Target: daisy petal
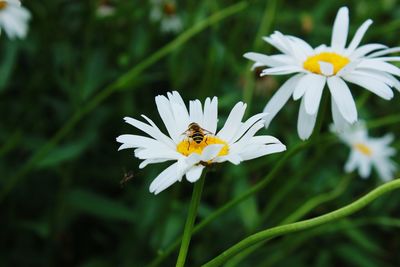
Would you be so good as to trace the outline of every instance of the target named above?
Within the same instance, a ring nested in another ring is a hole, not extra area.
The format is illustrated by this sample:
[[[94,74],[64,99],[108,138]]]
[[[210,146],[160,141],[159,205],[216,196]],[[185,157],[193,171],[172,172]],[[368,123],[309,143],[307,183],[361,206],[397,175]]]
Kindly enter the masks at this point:
[[[357,121],[357,111],[355,103],[352,95],[351,94],[350,90],[346,84],[342,79],[335,76],[332,76],[327,79],[328,86],[330,90],[332,96],[339,110],[345,119],[351,124]]]
[[[348,55],[352,53],[358,46],[369,27],[373,22],[371,19],[369,19],[363,23],[358,29],[355,34],[347,49],[345,54]]]
[[[272,120],[280,110],[286,103],[292,94],[296,85],[300,79],[305,75],[301,74],[297,74],[288,80],[280,87],[267,104],[263,111],[263,112],[268,114],[268,115],[265,119],[265,126],[267,129],[269,125]]]
[[[349,23],[349,12],[347,7],[344,7],[340,8],[337,14],[333,27],[331,45],[333,49],[339,52],[342,52],[346,44],[347,37],[348,33]]]
[[[373,78],[374,77],[363,75],[353,74],[349,74],[342,77],[347,81],[356,84],[370,91],[386,100],[388,100],[392,99],[394,95],[392,89],[383,82]]]
[[[193,166],[186,174],[186,178],[189,182],[193,183],[197,181],[201,176],[202,172],[204,168],[204,166],[200,165],[195,165],[197,166]]]
[[[323,91],[326,81],[326,77],[319,75],[314,75],[312,80],[311,81],[310,79],[309,88],[305,93],[304,98],[305,104],[305,108],[306,112],[310,115],[314,115],[318,110]]]
[[[305,110],[304,98],[303,98],[300,105],[298,120],[297,128],[299,136],[302,140],[304,140],[308,139],[311,135],[313,131],[316,121],[317,114],[313,115],[309,115]]]
[[[171,165],[157,176],[153,181],[150,186],[149,191],[152,193],[157,194],[164,190],[170,186],[174,183],[181,179],[182,178],[178,176],[177,171],[177,167],[178,163],[175,163]]]
[[[226,141],[229,143],[236,133],[241,124],[241,121],[244,115],[247,105],[242,102],[238,102],[234,107],[230,113],[222,129],[218,132],[217,136]]]

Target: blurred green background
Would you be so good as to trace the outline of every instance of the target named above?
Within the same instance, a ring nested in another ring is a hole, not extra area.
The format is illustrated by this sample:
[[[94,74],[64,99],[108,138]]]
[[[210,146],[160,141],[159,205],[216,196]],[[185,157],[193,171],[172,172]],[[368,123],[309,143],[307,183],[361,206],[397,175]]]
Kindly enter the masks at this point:
[[[132,150],[117,151],[116,137],[121,134],[139,132],[121,120],[125,115],[137,118],[144,113],[157,123],[161,122],[155,107],[154,96],[177,89],[186,100],[215,95],[219,97],[220,124],[224,121],[235,103],[241,100],[250,102],[247,116],[261,111],[269,99],[286,77],[258,78],[250,69],[251,63],[241,56],[248,51],[267,53],[277,52],[259,38],[276,30],[301,37],[314,46],[330,42],[331,27],[338,8],[346,4],[350,10],[351,35],[366,18],[372,18],[374,23],[362,41],[383,43],[391,47],[399,45],[400,4],[397,0],[307,1],[254,0],[240,6],[224,19],[211,21],[211,25],[186,40],[187,34],[213,15],[239,1],[179,1],[175,3],[176,13],[183,26],[182,32],[162,32],[160,21],[151,21],[152,1],[112,1],[45,0],[22,2],[32,13],[29,35],[25,40],[11,41],[3,34],[0,39],[0,195],[0,266],[147,266],[164,252],[182,234],[193,185],[184,180],[156,196],[148,192],[149,184],[167,164],[151,165],[140,171]],[[382,183],[374,174],[369,180],[343,175],[343,166],[349,152],[347,147],[332,140],[309,147],[293,156],[264,189],[217,218],[192,239],[186,266],[198,266],[255,231],[280,224],[298,208],[311,199],[312,208],[299,219],[312,217],[331,211],[351,202]],[[381,198],[354,216],[330,225],[276,239],[265,244],[242,259],[234,258],[225,266],[400,266],[400,220],[400,197],[397,192]],[[198,217],[200,221],[268,175],[284,154],[278,154],[237,165],[223,164],[217,166],[207,177]],[[387,102],[353,86],[352,91],[358,102],[360,117],[367,120],[389,120],[400,114],[399,95]],[[298,103],[291,100],[272,123],[268,133],[277,137],[290,148],[301,142],[296,131]],[[400,137],[398,122],[371,129],[371,136],[380,136],[390,131]],[[176,38],[181,38],[165,51],[165,56],[148,61],[160,49]],[[174,266],[177,254],[176,249],[158,266]],[[327,113],[322,126],[322,135],[327,135],[331,116]],[[134,178],[121,187],[120,181],[128,171],[133,171]],[[115,10],[107,16],[102,16],[98,10],[106,4]],[[393,147],[400,148],[397,138]]]

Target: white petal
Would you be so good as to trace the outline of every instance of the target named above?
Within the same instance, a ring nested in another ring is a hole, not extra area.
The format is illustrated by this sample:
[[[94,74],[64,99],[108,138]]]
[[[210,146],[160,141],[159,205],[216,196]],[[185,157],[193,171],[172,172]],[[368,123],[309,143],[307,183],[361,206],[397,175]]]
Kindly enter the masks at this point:
[[[383,50],[375,52],[367,56],[372,58],[374,57],[377,57],[388,54],[393,53],[395,53],[400,52],[400,47],[392,47],[394,48],[390,48]]]
[[[255,115],[254,115],[248,119],[244,124],[243,122],[241,126],[239,129],[236,133],[234,137],[232,138],[231,143],[233,143],[235,142],[245,134],[251,126],[252,126],[257,122],[262,119],[266,117],[268,115],[265,113],[260,113]]]
[[[174,183],[181,179],[182,178],[178,176],[177,171],[177,163],[175,163],[171,165],[157,176],[153,181],[150,186],[150,189],[149,189],[151,193],[157,194],[164,190],[170,186]]]
[[[229,143],[230,141],[235,135],[242,123],[241,121],[244,115],[247,105],[242,102],[238,102],[234,107],[230,113],[222,129],[218,132],[217,136],[226,141]]]
[[[203,114],[201,102],[198,100],[194,100],[189,102],[189,110],[190,110],[189,114],[190,118],[189,119],[190,123],[194,123],[192,122],[198,123],[201,127],[205,127],[203,125]]]
[[[286,146],[282,144],[270,144],[268,145],[258,146],[256,149],[248,150],[244,152],[240,153],[242,160],[249,160],[267,155],[269,154],[278,153],[286,150]]]
[[[335,76],[331,76],[333,77],[328,78],[327,82],[332,96],[339,110],[345,119],[351,124],[357,121],[357,111],[355,103],[350,91],[350,90],[346,84],[342,79]]]
[[[319,61],[320,71],[321,71],[323,75],[328,76],[330,76],[334,74],[334,66],[330,63],[328,63],[323,61]]]
[[[384,71],[397,76],[400,76],[400,68],[397,67],[389,63],[382,61],[378,59],[368,59],[360,62],[358,65],[359,68],[364,68],[376,70],[380,71]]]
[[[213,97],[213,99],[207,98],[205,102],[204,109],[204,116],[203,120],[204,128],[214,134],[216,133],[217,127],[218,117],[217,119],[218,113],[218,101],[217,97]]]
[[[339,52],[343,51],[344,47],[345,47],[348,33],[349,21],[349,12],[347,7],[344,7],[340,8],[337,14],[333,27],[332,37],[331,41],[331,45],[333,49]]]
[[[304,94],[307,89],[309,88],[309,84],[313,81],[319,78],[314,77],[319,75],[317,75],[317,74],[309,73],[305,75],[301,77],[302,78],[298,81],[293,93],[293,99],[296,100],[300,99]]]
[[[371,163],[369,159],[370,158],[365,157],[361,157],[359,161],[359,175],[363,178],[368,178],[370,176],[371,170]]]
[[[309,115],[305,110],[304,102],[304,98],[303,98],[300,105],[299,112],[297,128],[299,136],[302,140],[304,140],[308,139],[311,135],[313,131],[316,121],[317,114],[313,115]]]
[[[319,75],[314,75],[312,80],[310,80],[308,91],[307,89],[304,96],[305,106],[305,108],[306,112],[310,115],[314,115],[318,110],[320,103],[321,98],[326,81],[326,77]]]
[[[203,149],[201,156],[201,161],[202,161],[206,162],[211,160],[215,158],[219,153],[224,146],[224,145],[219,144],[215,144],[213,145],[209,145]]]
[[[161,118],[162,119],[167,130],[169,134],[176,144],[177,143],[179,142],[179,137],[182,133],[183,132],[178,132],[177,129],[174,114],[173,116],[172,109],[170,103],[170,101],[164,96],[157,96],[155,99],[157,108]]]
[[[268,115],[265,119],[265,124],[267,128],[272,120],[289,99],[294,90],[295,86],[303,75],[304,74],[299,74],[292,77],[288,80],[280,87],[267,104],[263,111],[264,113],[268,113]]]
[[[373,21],[369,19],[363,23],[358,29],[355,34],[347,49],[345,54],[348,55],[352,53],[358,46],[369,27],[373,22]]]
[[[155,139],[161,141],[167,145],[172,148],[175,148],[175,145],[172,140],[160,131],[157,127],[153,127],[144,123],[133,118],[127,117],[123,119],[128,123],[144,132]]]
[[[157,163],[161,163],[169,160],[171,159],[163,158],[159,158],[155,159],[147,159],[140,163],[139,168],[142,169],[146,167],[147,165]]]
[[[262,66],[275,67],[283,65],[282,62],[276,61],[273,57],[266,55],[258,53],[253,52],[249,52],[242,55],[246,58],[254,61],[261,64],[259,65]]]
[[[377,50],[387,48],[387,46],[380,44],[372,43],[374,44],[368,44],[361,46],[356,49],[350,54],[350,58],[354,60],[355,59],[362,57],[371,52]],[[369,55],[370,56],[374,54]]]
[[[346,163],[344,168],[346,173],[349,173],[355,170],[358,164],[358,160],[357,153],[356,153],[353,151],[351,151],[350,155]]]
[[[392,90],[385,83],[371,77],[363,75],[351,74],[343,76],[343,78],[347,81],[353,83],[365,88],[386,100],[388,100],[392,99],[394,95]]]
[[[336,130],[339,132],[343,132],[349,124],[343,117],[338,108],[333,98],[331,98],[331,106],[332,116]]]
[[[282,66],[265,69],[264,69],[260,75],[260,76],[273,75],[283,75],[301,72],[305,72],[304,71],[301,67],[293,65],[285,65],[287,66]]]
[[[197,166],[193,166],[186,174],[186,179],[190,182],[195,182],[201,177],[202,171],[204,168],[204,166],[200,165],[195,165]]]
[[[241,163],[242,159],[238,154],[227,154],[229,155],[217,157],[213,162],[217,162],[219,163],[223,162],[228,161],[235,165],[237,165]]]

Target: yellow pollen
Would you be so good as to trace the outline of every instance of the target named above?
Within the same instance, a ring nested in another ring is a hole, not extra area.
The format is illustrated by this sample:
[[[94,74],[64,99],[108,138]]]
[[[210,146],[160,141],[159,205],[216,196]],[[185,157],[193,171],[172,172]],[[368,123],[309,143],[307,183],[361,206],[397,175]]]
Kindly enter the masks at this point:
[[[8,5],[6,1],[0,1],[0,10],[1,10],[7,7],[7,5]]]
[[[364,144],[360,143],[356,143],[354,146],[355,150],[356,149],[363,154],[367,156],[371,156],[373,152],[369,147]]]
[[[187,138],[179,143],[177,146],[177,151],[182,154],[186,156],[187,156],[193,153],[201,154],[203,150],[206,146],[216,144],[220,144],[224,145],[220,152],[219,152],[218,156],[223,156],[227,155],[229,151],[229,147],[227,143],[224,141],[215,136],[207,135],[206,135],[202,141],[198,144],[196,142],[189,138]]]
[[[329,52],[322,52],[322,53],[308,57],[304,62],[303,65],[304,69],[308,70],[311,72],[318,74],[322,74],[319,62],[324,62],[332,64],[334,69],[333,70],[333,74],[335,74],[339,71],[351,61],[348,58],[335,53]]]

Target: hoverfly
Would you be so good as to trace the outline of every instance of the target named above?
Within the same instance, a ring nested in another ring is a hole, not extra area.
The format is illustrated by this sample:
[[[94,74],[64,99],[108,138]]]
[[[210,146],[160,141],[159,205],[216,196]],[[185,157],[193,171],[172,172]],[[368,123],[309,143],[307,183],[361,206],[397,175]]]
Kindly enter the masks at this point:
[[[189,124],[188,129],[182,134],[184,134],[189,138],[195,142],[197,144],[199,144],[204,140],[207,144],[206,140],[206,136],[209,135],[214,135],[211,132],[200,127],[198,123],[193,122]],[[189,150],[190,145],[190,141],[189,143],[188,150]]]

